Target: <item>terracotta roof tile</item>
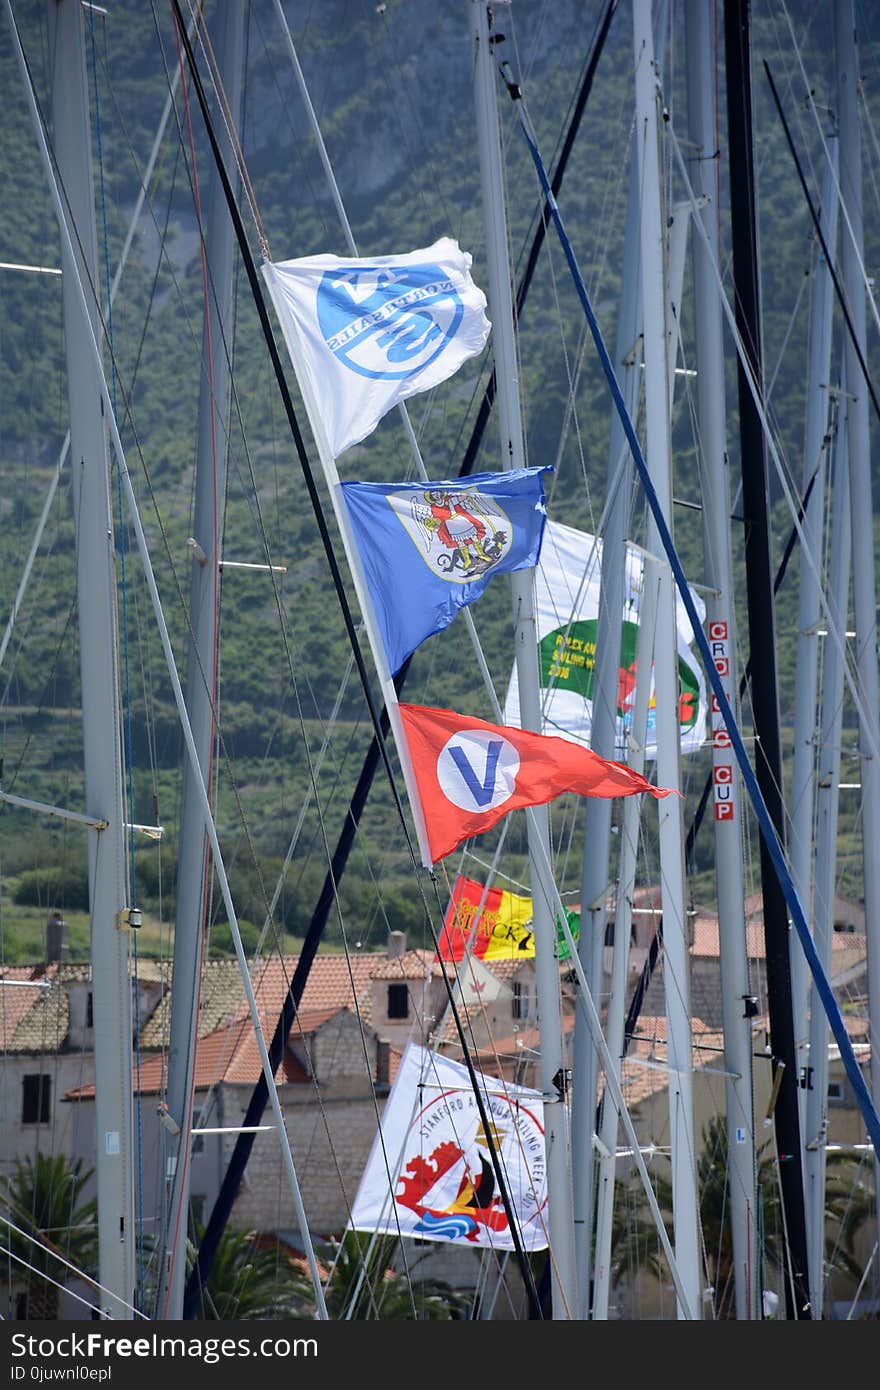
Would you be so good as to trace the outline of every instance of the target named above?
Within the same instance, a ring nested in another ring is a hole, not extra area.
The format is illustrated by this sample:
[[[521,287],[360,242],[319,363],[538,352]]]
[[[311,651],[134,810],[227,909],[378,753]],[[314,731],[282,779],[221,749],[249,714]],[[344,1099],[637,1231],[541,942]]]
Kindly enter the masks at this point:
[[[646,1016],[642,1015],[627,1055],[622,1064],[620,1078],[623,1097],[628,1107],[633,1107],[653,1095],[668,1088],[668,1074],[664,1068],[668,1061],[667,1038],[667,1020],[665,1016]],[[691,1020],[692,1046],[692,1066],[696,1069],[709,1066],[723,1067],[723,1033],[707,1025],[696,1017]],[[599,1094],[604,1092],[604,1074],[600,1079]],[[645,1066],[644,1062],[658,1063],[659,1067]]]
[[[243,997],[243,987],[238,959],[208,959],[203,965],[199,1002],[199,1035],[203,1036],[214,1031],[233,1018]],[[146,1050],[167,1046],[170,1024],[170,984],[173,972],[171,961],[158,962],[162,968],[160,977],[165,985],[162,999],[147,1021],[142,1025],[140,1039],[141,1047]]]
[[[5,966],[0,969],[0,1038],[4,1050],[14,1049],[16,1033],[29,1013],[39,1006],[46,991],[32,986],[36,985],[43,976],[41,967],[28,965],[24,966]]]
[[[262,1073],[262,1062],[256,1038],[246,1019],[229,1024],[197,1039],[194,1080],[195,1090],[205,1090],[221,1081],[231,1084],[253,1085]],[[142,1094],[162,1094],[167,1083],[166,1061],[162,1055],[155,1054],[142,1060],[133,1081],[133,1090]],[[289,1049],[275,1076],[277,1084],[307,1084],[310,1076]],[[73,1100],[94,1098],[96,1088],[93,1083],[67,1091],[64,1099]],[[312,1015],[311,1032],[339,1010]]]
[[[384,958],[379,966],[372,972],[372,978],[380,980],[413,979],[424,980],[429,971],[432,976],[438,977],[442,975],[442,968],[434,952],[417,948],[400,957]]]
[[[300,1008],[300,1025],[308,1034],[343,1007],[358,1015],[368,1027],[372,1019],[372,980],[423,980],[429,970],[436,979],[443,973],[432,951],[419,949],[391,959],[383,953],[357,953],[347,959],[342,953],[318,953],[313,960]],[[66,984],[89,982],[92,972],[89,963],[64,963],[60,965],[5,967],[9,977],[28,979],[38,972],[53,983],[47,991],[0,986],[0,1037],[9,1051],[56,1051],[63,1045],[69,1031],[69,1009]],[[199,1001],[198,1037],[203,1038],[219,1033],[232,1024],[249,1026],[249,1012],[238,962],[234,959],[208,959],[204,962]],[[163,985],[161,996],[149,1017],[141,1022],[139,1036],[143,1074],[144,1056],[168,1047],[172,967],[171,961],[138,961],[139,982]],[[299,958],[288,956],[259,961],[252,973],[254,993],[266,1036],[271,1036]],[[505,983],[531,963],[514,960],[487,963],[492,972]]]
[[[694,920],[691,954],[696,957],[720,958],[720,946],[719,923],[717,917],[707,914],[697,916]],[[852,956],[852,964],[866,956],[866,937],[857,933],[843,932],[833,932],[832,937],[832,960],[834,973],[843,966],[846,956]],[[759,902],[757,915],[746,915],[746,938],[749,958],[753,960],[765,959],[765,943],[762,917]]]

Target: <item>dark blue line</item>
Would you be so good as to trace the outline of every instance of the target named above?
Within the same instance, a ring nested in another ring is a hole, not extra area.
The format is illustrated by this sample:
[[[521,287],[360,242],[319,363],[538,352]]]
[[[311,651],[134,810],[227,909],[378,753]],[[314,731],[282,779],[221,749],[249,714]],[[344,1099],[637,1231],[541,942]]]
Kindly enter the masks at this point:
[[[706,674],[716,695],[757,819],[817,989],[874,1146],[875,1155],[880,1156],[880,1122],[828,980],[822,966],[793,881],[786,866],[784,854],[751,765],[736,721],[711,656],[710,648],[629,415],[562,220],[538,150],[520,106],[520,126],[536,167],[544,194],[603,366],[652,514],[690,621]]]

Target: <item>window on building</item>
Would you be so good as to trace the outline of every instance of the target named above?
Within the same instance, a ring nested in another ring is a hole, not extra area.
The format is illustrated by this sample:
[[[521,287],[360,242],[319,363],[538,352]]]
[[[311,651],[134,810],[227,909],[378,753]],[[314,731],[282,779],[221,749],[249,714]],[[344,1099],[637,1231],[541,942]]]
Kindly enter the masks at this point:
[[[386,1040],[378,1040],[376,1046],[376,1086],[386,1088],[390,1086],[390,1043]]]
[[[93,995],[90,990],[87,996],[86,1013],[86,1028],[93,1028]]]
[[[51,1077],[45,1074],[25,1074],[23,1078],[22,1111],[22,1124],[48,1123],[50,1116],[51,1086]]]
[[[529,1019],[532,1015],[532,992],[528,985],[519,981],[513,981],[512,1017],[517,1020]]]
[[[388,1004],[387,1015],[389,1019],[406,1019],[409,1015],[409,994],[407,985],[403,983],[395,983],[388,986]]]
[[[845,1098],[845,1089],[843,1081],[839,1080],[833,1080],[828,1082],[828,1099],[829,1103],[843,1104]]]

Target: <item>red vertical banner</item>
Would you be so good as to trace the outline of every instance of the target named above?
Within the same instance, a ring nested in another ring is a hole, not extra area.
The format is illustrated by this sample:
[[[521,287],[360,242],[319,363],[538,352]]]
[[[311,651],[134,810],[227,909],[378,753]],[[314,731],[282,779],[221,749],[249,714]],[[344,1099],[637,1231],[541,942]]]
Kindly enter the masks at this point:
[[[717,761],[713,767],[714,813],[716,821],[735,821],[735,811],[733,799],[733,764]],[[716,671],[724,678],[730,677],[729,628],[726,620],[711,620],[707,629],[710,651]],[[722,717],[717,699],[713,693],[711,700],[712,745],[714,750],[728,750],[733,745]]]

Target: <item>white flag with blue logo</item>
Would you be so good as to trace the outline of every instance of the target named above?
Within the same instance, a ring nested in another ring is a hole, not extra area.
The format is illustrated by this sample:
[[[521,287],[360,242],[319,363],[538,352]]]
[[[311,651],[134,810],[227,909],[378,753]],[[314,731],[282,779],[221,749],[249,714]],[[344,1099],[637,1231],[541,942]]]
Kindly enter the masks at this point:
[[[370,434],[392,406],[451,377],[466,360],[482,351],[490,332],[485,296],[470,277],[472,257],[449,238],[442,238],[429,247],[404,254],[369,258],[341,258],[330,254],[263,264],[263,274],[271,294],[313,426],[334,459]]]

